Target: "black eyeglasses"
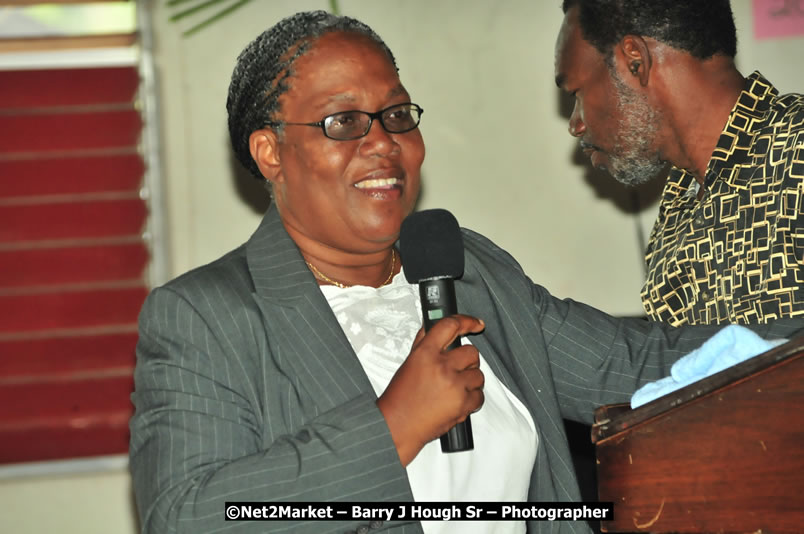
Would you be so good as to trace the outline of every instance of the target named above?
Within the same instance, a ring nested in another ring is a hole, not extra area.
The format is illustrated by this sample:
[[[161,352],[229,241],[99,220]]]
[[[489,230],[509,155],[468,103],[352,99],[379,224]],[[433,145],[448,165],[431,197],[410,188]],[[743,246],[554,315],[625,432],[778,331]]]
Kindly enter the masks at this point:
[[[284,122],[283,121],[266,123],[270,126],[297,125],[320,127],[326,137],[336,140],[351,140],[360,138],[368,134],[374,120],[378,120],[387,133],[402,133],[410,131],[418,127],[423,111],[418,105],[409,102],[394,105],[373,113],[357,110],[344,111],[326,116],[320,121],[312,123]]]

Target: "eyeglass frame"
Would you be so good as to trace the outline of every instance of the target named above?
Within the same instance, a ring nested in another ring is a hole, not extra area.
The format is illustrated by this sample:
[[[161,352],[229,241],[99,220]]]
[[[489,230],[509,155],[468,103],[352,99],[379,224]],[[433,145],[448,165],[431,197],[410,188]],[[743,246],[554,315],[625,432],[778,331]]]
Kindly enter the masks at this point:
[[[338,141],[346,141],[358,139],[368,135],[375,119],[378,119],[383,129],[388,133],[405,133],[414,130],[419,126],[424,109],[415,103],[409,102],[404,102],[392,105],[373,113],[357,109],[340,111],[332,114],[327,115],[319,121],[306,123],[300,122],[276,121],[269,121],[265,123],[266,126],[299,125],[316,127],[320,127],[325,137]],[[326,127],[326,120],[341,114],[354,112],[361,113],[369,117],[369,122],[364,133],[356,137],[342,138],[336,138],[327,134]],[[382,114],[391,109],[404,105],[414,106],[418,113],[416,124],[410,128],[399,131],[391,131],[387,128],[383,119]]]

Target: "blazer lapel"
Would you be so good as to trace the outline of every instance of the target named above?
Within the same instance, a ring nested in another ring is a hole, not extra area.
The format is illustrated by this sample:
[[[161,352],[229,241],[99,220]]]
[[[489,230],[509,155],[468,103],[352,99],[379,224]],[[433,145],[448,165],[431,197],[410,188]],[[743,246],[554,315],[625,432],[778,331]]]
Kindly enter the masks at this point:
[[[487,327],[483,334],[472,340],[499,378],[528,409],[539,434],[540,443],[529,491],[529,499],[538,501],[575,500],[580,498],[556,396],[548,359],[540,351],[539,321],[515,301],[505,296],[510,293],[499,276],[507,276],[506,272],[489,271],[478,257],[467,253],[466,272],[458,287],[458,308],[486,320]]]
[[[264,314],[265,325],[276,363],[283,371],[293,373],[315,403],[314,412],[323,413],[364,393],[374,394],[365,372],[314,278],[307,268],[298,249],[285,230],[276,209],[271,207],[257,230],[246,245],[248,267],[255,285],[254,299]]]
[[[495,317],[489,317],[489,313],[495,313],[496,308],[489,298],[489,291],[475,267],[473,259],[468,258],[465,273],[461,280],[456,283],[456,288],[459,312],[485,319],[487,326],[486,331],[479,335],[474,335],[469,338],[485,359],[498,379],[528,408],[529,404],[522,391],[510,371],[512,361],[506,356],[511,354],[512,348],[508,346],[504,337],[499,332],[495,331],[495,326],[503,324]],[[503,365],[503,360],[507,360],[509,365]],[[535,422],[536,418],[531,415]]]

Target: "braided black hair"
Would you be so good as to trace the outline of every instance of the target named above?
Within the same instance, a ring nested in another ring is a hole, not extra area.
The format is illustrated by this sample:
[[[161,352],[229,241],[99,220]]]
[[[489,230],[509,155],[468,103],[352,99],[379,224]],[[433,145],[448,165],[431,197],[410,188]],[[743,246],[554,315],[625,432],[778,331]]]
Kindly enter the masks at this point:
[[[289,89],[289,79],[293,74],[292,63],[307,52],[318,38],[327,33],[336,31],[357,33],[368,37],[375,42],[387,53],[392,64],[396,67],[395,57],[382,39],[367,25],[351,17],[333,15],[325,11],[300,12],[283,19],[257,37],[239,54],[229,87],[227,102],[228,122],[231,143],[238,160],[258,179],[264,179],[250,154],[249,139],[251,133],[276,120],[276,115],[280,110],[279,97]],[[275,129],[281,134],[281,126]]]
[[[615,45],[626,35],[630,34],[650,37],[675,48],[689,52],[694,58],[707,59],[718,53],[732,58],[736,55],[737,41],[736,30],[729,0],[563,0],[562,8],[565,13],[573,7],[578,6],[579,22],[583,37],[607,58],[611,57]]]

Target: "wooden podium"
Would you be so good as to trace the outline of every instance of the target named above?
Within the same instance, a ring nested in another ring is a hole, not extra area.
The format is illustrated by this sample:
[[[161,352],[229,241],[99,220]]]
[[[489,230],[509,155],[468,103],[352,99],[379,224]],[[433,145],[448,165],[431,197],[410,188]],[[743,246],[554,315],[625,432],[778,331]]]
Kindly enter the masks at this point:
[[[632,410],[626,405],[603,406],[597,410],[592,432],[597,457],[599,500],[614,502],[614,519],[601,524],[603,532],[712,533],[804,533],[804,338],[798,338],[756,357]]]

